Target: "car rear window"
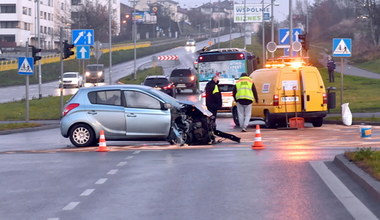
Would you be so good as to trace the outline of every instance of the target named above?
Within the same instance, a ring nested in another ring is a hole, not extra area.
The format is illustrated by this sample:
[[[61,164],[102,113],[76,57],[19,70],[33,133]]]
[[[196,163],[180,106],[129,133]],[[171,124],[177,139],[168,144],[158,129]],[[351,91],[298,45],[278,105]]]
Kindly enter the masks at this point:
[[[77,74],[65,74],[64,73],[63,78],[76,78],[77,76]]]
[[[219,85],[219,88],[221,92],[229,92],[233,91],[234,85],[230,85],[226,84],[227,85]]]
[[[153,87],[156,86],[165,86],[169,84],[169,83],[168,79],[164,78],[147,78],[149,79],[145,79],[144,84],[144,85]]]
[[[187,69],[176,69],[178,70],[173,70],[171,74],[171,77],[190,77],[192,74],[191,70]]]

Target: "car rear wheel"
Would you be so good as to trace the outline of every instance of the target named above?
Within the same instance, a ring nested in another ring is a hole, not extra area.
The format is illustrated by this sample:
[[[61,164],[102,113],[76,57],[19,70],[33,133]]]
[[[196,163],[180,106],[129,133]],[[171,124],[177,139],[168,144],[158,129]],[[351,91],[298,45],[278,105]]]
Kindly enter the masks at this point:
[[[77,147],[85,147],[89,146],[97,144],[96,143],[96,139],[95,134],[93,130],[89,125],[83,124],[78,124],[71,128],[71,129],[69,133],[70,140],[73,145]]]
[[[313,126],[316,127],[321,127],[323,123],[323,117],[316,117],[318,118],[314,118],[312,121]]]
[[[271,116],[268,110],[267,112],[266,110],[265,115],[265,126],[268,128],[274,128],[276,124]]]
[[[236,126],[240,126],[238,114],[236,105],[235,107],[232,108],[232,112],[233,120]]]

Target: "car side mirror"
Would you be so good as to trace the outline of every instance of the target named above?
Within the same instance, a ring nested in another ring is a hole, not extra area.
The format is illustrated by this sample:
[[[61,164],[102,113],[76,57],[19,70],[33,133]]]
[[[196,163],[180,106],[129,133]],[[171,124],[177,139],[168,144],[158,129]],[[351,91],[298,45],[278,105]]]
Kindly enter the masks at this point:
[[[169,103],[164,103],[163,105],[163,109],[166,110],[173,108],[171,107],[173,106]]]

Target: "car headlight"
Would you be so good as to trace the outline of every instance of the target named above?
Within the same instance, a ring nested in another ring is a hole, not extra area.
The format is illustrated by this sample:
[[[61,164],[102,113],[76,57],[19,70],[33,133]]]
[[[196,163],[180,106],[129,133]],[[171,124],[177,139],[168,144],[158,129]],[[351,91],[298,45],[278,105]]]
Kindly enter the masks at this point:
[[[85,72],[86,77],[87,76],[90,76],[90,72]]]
[[[102,72],[98,72],[97,74],[98,76],[102,76],[103,73]]]

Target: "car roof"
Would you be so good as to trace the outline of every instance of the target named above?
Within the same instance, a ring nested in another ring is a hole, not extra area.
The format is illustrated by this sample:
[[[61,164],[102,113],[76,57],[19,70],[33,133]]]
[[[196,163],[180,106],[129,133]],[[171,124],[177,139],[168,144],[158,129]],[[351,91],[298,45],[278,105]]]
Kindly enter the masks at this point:
[[[79,74],[79,72],[64,72],[66,73],[62,73],[65,74]]]
[[[112,90],[129,89],[134,89],[149,90],[152,88],[147,86],[142,85],[128,84],[124,84],[122,85],[105,85],[101,86],[87,87],[83,87],[79,90],[87,91],[91,91],[108,90]]]
[[[157,78],[163,78],[167,79],[168,77],[164,75],[150,75],[152,76],[147,76],[146,79]]]

